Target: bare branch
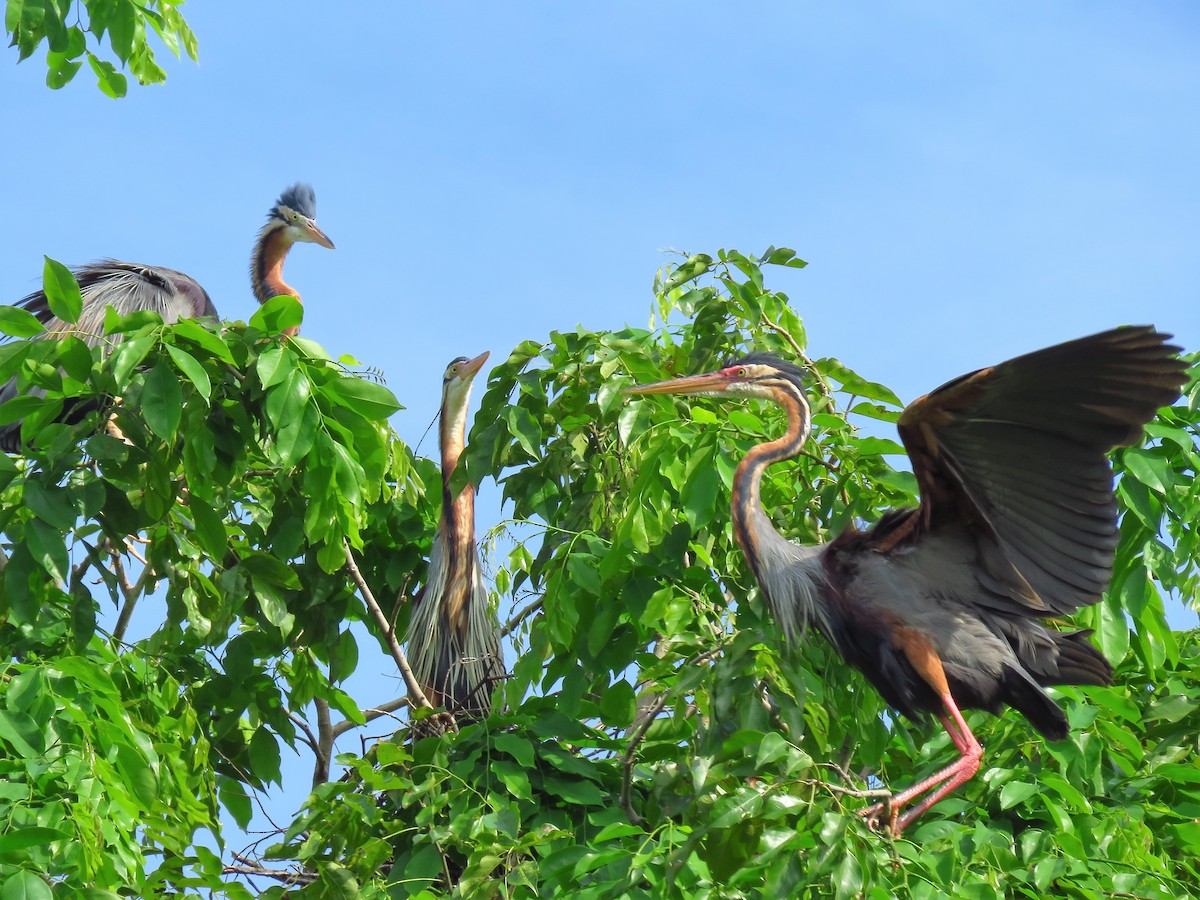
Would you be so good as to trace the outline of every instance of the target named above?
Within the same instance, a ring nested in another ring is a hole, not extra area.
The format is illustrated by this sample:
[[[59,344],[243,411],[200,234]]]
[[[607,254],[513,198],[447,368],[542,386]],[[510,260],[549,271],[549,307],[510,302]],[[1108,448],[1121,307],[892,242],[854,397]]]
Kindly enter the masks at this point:
[[[301,716],[293,712],[288,712],[288,718],[304,732],[302,739],[307,746],[316,754],[319,752],[318,747],[319,747],[318,740]]]
[[[542,608],[545,598],[543,595],[516,613],[509,619],[501,629],[500,634],[501,640],[508,636],[528,617]]]
[[[289,886],[313,884],[317,879],[317,874],[299,867],[288,870],[278,870],[266,868],[256,861],[233,851],[232,856],[239,865],[231,865],[223,866],[222,874],[253,876],[271,878]]]
[[[645,820],[632,808],[630,797],[633,765],[636,748],[644,738],[650,726],[665,707],[669,697],[669,691],[664,691],[659,694],[654,703],[646,712],[640,724],[631,737],[630,742],[622,758],[623,774],[620,804],[632,824],[639,825]]]
[[[401,697],[363,711],[366,719],[365,724],[411,704],[409,698]],[[331,728],[334,740],[359,725],[346,719]]]
[[[643,739],[651,726],[668,702],[671,693],[669,689],[660,692],[652,703],[645,710],[638,713],[639,724],[631,735],[629,744],[622,758],[623,774],[620,804],[632,824],[640,825],[644,819],[632,807],[630,799],[632,771],[636,749]],[[723,650],[721,646],[700,654],[688,662],[692,665],[701,665],[719,656]]]
[[[318,742],[315,748],[316,754],[316,760],[314,765],[313,784],[314,789],[329,780],[329,774],[334,738],[328,701],[318,697],[313,700],[316,708],[318,725]]]
[[[394,630],[366,583],[354,559],[349,543],[345,542],[344,547],[347,566],[367,606],[387,643],[389,650],[403,677],[410,696],[418,707],[432,709],[432,705],[417,682],[401,646],[396,638]]]
[[[782,336],[795,354],[804,364],[813,375],[822,396],[828,399],[831,395],[831,389],[824,377],[818,370],[812,360],[801,347],[799,343],[793,335],[779,324],[764,317],[762,324]]]

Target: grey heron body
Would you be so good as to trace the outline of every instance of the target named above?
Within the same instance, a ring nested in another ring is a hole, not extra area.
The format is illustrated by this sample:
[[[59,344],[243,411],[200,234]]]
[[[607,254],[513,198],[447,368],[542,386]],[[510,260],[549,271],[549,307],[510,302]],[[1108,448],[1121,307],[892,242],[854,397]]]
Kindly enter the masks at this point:
[[[634,394],[699,394],[770,399],[787,412],[788,428],[784,436],[751,449],[737,467],[731,493],[734,535],[785,638],[794,639],[812,622],[847,662],[862,671],[888,703],[912,719],[935,714],[960,752],[960,759],[865,813],[873,824],[885,821],[895,836],[933,804],[976,774],[983,750],[962,716],[962,709],[1018,709],[1046,738],[1062,739],[1068,730],[1065,714],[1042,688],[1057,684],[1104,685],[1111,681],[1112,667],[1082,631],[1060,632],[1039,622],[1099,601],[1111,575],[1118,530],[1109,449],[1137,441],[1158,408],[1175,400],[1186,376],[1176,348],[1150,326],[1118,329],[1047,348],[957,378],[906,407],[898,426],[921,490],[920,507],[890,512],[865,532],[852,527],[825,545],[799,547],[778,533],[761,504],[758,487],[768,465],[797,456],[808,437],[810,417],[801,368],[768,354],[752,354],[713,373],[631,388]]]
[[[472,360],[460,357],[451,362],[444,375],[439,431],[442,487],[442,512],[432,546],[426,582],[416,596],[407,634],[408,656],[415,677],[432,703],[457,715],[485,716],[491,711],[493,686],[506,674],[500,651],[499,624],[489,602],[475,530],[475,491],[469,481],[456,496],[451,491],[451,479],[464,449],[468,406],[472,381],[490,354],[485,353]]]
[[[167,268],[108,259],[73,268],[83,299],[80,316],[74,324],[65,323],[53,314],[43,290],[31,293],[14,304],[32,313],[46,329],[42,337],[55,338],[72,334],[94,347],[104,339],[104,316],[109,306],[122,316],[141,311],[156,311],[168,325],[189,318],[218,318],[217,310],[205,289],[187,274]],[[260,304],[276,294],[298,294],[282,280],[283,263],[290,248],[297,242],[312,242],[331,249],[335,246],[315,223],[315,194],[310,186],[297,184],[285,189],[268,214],[268,221],[259,232],[252,255],[251,278],[253,291]],[[0,451],[19,452],[21,420],[0,426]],[[0,387],[0,405],[19,395],[15,377]],[[65,420],[83,414],[77,406],[64,411]],[[29,389],[29,394],[42,395],[37,387]],[[120,336],[107,339],[116,344]]]

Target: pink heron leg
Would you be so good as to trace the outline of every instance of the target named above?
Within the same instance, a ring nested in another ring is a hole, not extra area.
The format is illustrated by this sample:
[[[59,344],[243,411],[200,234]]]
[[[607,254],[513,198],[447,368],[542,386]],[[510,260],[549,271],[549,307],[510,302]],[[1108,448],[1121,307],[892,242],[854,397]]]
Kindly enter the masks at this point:
[[[941,698],[953,717],[953,723],[944,715],[939,715],[939,719],[962,755],[958,760],[912,788],[907,789],[892,801],[900,806],[940,784],[936,789],[892,823],[893,834],[898,837],[908,825],[924,812],[975,775],[980,765],[983,749],[967,725],[961,713],[949,695]],[[957,725],[957,732],[953,725]]]
[[[938,718],[960,753],[960,758],[917,784],[891,797],[887,802],[873,805],[860,813],[874,826],[885,812],[893,835],[898,837],[911,822],[951,792],[974,776],[979,768],[983,749],[971,731],[950,693],[941,662],[927,637],[914,629],[901,627],[894,630],[893,636],[918,671],[936,690],[949,715],[939,713]],[[900,814],[905,806],[928,791],[933,791],[911,808]]]

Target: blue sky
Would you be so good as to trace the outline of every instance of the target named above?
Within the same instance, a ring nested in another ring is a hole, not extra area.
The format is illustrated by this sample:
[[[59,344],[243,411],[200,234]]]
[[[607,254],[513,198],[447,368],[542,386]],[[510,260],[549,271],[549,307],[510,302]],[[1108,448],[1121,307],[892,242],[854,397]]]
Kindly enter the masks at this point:
[[[183,8],[200,41],[200,65],[164,58],[169,81],[113,102],[95,91],[87,67],[66,90],[49,92],[40,58],[16,66],[11,48],[1,76],[3,211],[0,297],[15,300],[39,285],[43,253],[72,264],[106,256],[178,268],[203,283],[224,317],[245,319],[255,307],[246,276],[250,244],[280,189],[299,178],[316,186],[320,223],[339,248],[300,245],[289,259],[287,277],[306,299],[305,335],[382,370],[406,409],[394,419],[401,436],[415,445],[437,409],[442,371],[450,358],[491,350],[494,364],[520,341],[581,324],[597,330],[647,322],[654,274],[669,247],[691,252],[790,246],[811,265],[768,275],[806,320],[812,356],[833,355],[909,400],[955,375],[1035,348],[1124,323],[1156,323],[1189,349],[1200,347],[1200,9],[1190,2],[768,3],[657,2],[474,4],[374,4],[260,0],[252,3],[191,3]],[[495,518],[496,488],[484,483],[480,515]]]

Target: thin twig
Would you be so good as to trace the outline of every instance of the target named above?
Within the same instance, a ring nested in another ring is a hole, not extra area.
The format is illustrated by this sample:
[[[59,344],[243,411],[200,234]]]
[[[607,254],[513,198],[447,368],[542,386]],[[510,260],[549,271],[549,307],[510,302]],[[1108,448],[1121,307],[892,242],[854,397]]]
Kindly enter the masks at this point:
[[[543,595],[513,615],[500,630],[500,640],[508,636],[528,617],[542,608],[545,598]]]
[[[813,361],[806,353],[792,334],[780,325],[764,317],[761,323],[783,337],[795,353],[814,376],[822,396],[828,399],[831,395],[831,389],[824,377],[816,367]]]
[[[318,876],[314,873],[303,869],[285,870],[277,870],[266,868],[253,859],[242,855],[235,851],[231,854],[238,865],[231,865],[223,866],[222,874],[227,874],[253,876],[275,879],[287,885],[308,885],[314,883]]]
[[[316,736],[308,726],[304,719],[294,712],[288,712],[288,718],[304,732],[302,739],[316,755],[319,751],[319,745]]]
[[[432,709],[432,705],[417,682],[403,650],[395,636],[394,630],[367,585],[357,565],[348,542],[343,542],[347,566],[368,608],[382,632],[390,652],[400,671],[410,696],[417,707]]]
[[[402,697],[363,711],[365,719],[363,725],[411,704],[409,697]],[[335,739],[359,725],[349,720],[344,720],[332,727],[332,734]]]

